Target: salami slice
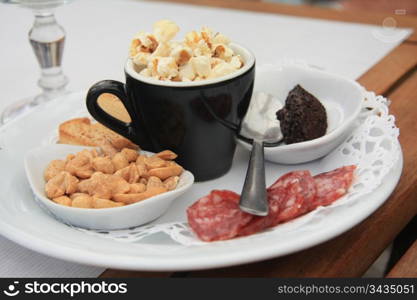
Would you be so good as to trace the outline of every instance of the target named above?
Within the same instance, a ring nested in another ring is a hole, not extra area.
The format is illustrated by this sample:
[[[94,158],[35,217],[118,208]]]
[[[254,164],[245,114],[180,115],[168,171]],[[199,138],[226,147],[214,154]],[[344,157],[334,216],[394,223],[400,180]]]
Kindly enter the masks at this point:
[[[226,240],[235,237],[241,228],[252,220],[253,216],[240,210],[238,204],[240,196],[232,191],[226,191],[214,190],[207,196],[200,199],[187,209],[187,216],[189,225],[201,240],[206,241]]]
[[[269,187],[267,189],[268,193],[271,190],[279,188],[287,188],[290,184],[295,182],[308,175],[311,176],[309,172],[310,171],[301,170],[299,171],[293,171],[285,174],[280,177]]]
[[[280,207],[281,203],[286,196],[286,192],[283,188],[279,194],[276,190],[275,193],[268,193],[269,212],[267,216],[263,217],[258,216],[254,216],[252,220],[239,231],[239,236],[244,236],[253,234],[273,226],[277,224],[278,216],[280,212]]]
[[[313,209],[319,206],[324,206],[329,205],[341,197],[345,195],[352,184],[354,177],[354,172],[357,166],[351,165],[339,168],[329,172],[324,173],[314,176],[314,180],[316,184],[317,196],[313,204],[314,208]]]
[[[302,207],[300,210],[302,215],[309,212],[315,208],[314,206],[314,202],[317,196],[317,191],[316,184],[313,177],[312,176],[309,171],[307,171],[308,173],[300,179],[300,184],[302,188],[301,194],[302,192],[304,199],[304,201]]]
[[[187,209],[188,224],[202,241],[212,241],[229,239],[238,236],[250,235],[281,223],[289,221],[312,210],[321,205],[328,205],[347,193],[353,181],[356,166],[346,166],[329,172],[312,177],[309,171],[293,171],[282,176],[267,189],[268,194],[269,214],[265,217],[254,216],[240,210],[239,205],[240,196],[232,191],[220,190],[214,190],[208,195],[200,199]]]
[[[272,185],[268,189],[269,214],[265,217],[255,217],[239,231],[240,236],[253,234],[269,227],[277,225],[278,223],[288,221],[308,212],[313,209],[313,203],[316,196],[316,189],[314,180],[309,171],[294,171],[282,176]]]
[[[283,176],[278,181],[273,184],[274,188],[268,191],[269,194],[281,194],[283,188],[285,191],[285,197],[281,198],[280,212],[274,225],[291,220],[306,213],[312,209],[314,200],[316,196],[316,189],[314,181],[309,171],[294,171]]]

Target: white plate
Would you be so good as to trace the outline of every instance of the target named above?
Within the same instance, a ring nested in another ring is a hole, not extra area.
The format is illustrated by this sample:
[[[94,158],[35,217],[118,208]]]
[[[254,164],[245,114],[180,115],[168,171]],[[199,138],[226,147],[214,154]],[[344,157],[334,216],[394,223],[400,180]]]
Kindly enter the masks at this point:
[[[29,150],[39,146],[62,121],[74,117],[74,113],[84,108],[84,93],[76,93],[55,100],[20,119],[8,124],[0,129],[0,179],[0,202],[0,234],[30,249],[55,257],[84,264],[123,269],[162,271],[169,270],[173,271],[212,268],[247,263],[284,255],[316,245],[337,236],[362,221],[379,207],[389,196],[398,182],[402,168],[402,154],[377,188],[360,201],[348,202],[341,206],[323,208],[314,220],[314,230],[309,230],[304,226],[299,226],[294,232],[280,233],[295,224],[302,224],[308,216],[301,217],[292,224],[280,225],[277,231],[269,231],[247,237],[221,242],[188,246],[177,244],[161,235],[146,238],[137,243],[127,243],[122,240],[107,239],[95,234],[89,234],[61,223],[51,216],[36,203],[24,173],[23,158]],[[207,182],[194,184],[189,191],[176,200],[168,212],[154,223],[185,221],[185,208],[212,189],[230,189],[236,191],[241,191],[249,153],[242,149],[238,149],[230,172],[221,178]],[[302,165],[288,166],[266,163],[267,184],[271,183],[282,174],[294,169],[308,168],[313,174],[335,168],[319,160]]]
[[[188,171],[184,171],[180,176],[177,188],[171,191],[151,197],[145,201],[142,201],[121,207],[117,207],[109,209],[89,209],[63,206],[56,203],[47,198],[45,194],[45,181],[43,175],[46,167],[53,159],[65,159],[68,154],[74,154],[89,147],[58,144],[54,144],[36,148],[29,151],[25,158],[25,169],[28,180],[37,200],[43,205],[56,217],[66,223],[83,228],[105,230],[109,230],[122,229],[141,225],[149,222],[159,217],[167,211],[174,200],[186,192],[192,185],[194,181],[194,176]],[[151,155],[151,152],[142,151],[142,154]]]

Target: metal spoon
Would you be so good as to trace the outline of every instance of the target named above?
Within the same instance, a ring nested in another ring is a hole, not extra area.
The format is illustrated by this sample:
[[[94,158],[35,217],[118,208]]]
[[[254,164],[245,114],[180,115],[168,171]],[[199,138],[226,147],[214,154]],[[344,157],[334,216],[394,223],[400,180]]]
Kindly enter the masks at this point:
[[[268,206],[265,177],[264,154],[264,142],[271,144],[278,145],[283,136],[280,133],[278,121],[264,128],[257,126],[255,131],[250,124],[257,124],[260,118],[268,116],[262,116],[262,110],[265,110],[265,106],[272,101],[279,101],[271,95],[264,93],[257,93],[252,100],[251,106],[249,109],[250,113],[245,116],[244,125],[244,130],[242,130],[241,135],[251,135],[252,140],[252,150],[244,184],[242,191],[239,205],[241,210],[254,215],[263,216],[268,215]]]
[[[239,205],[241,210],[254,215],[265,216],[268,214],[268,205],[266,189],[265,176],[264,157],[263,142],[258,139],[254,139],[252,145],[252,150],[248,168],[244,184],[242,191]]]

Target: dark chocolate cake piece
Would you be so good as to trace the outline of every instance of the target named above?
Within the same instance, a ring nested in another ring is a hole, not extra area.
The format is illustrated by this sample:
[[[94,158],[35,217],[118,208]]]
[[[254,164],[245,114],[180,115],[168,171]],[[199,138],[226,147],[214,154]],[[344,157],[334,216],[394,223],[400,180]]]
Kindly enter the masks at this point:
[[[296,85],[289,93],[285,102],[285,106],[275,114],[280,122],[281,131],[284,137],[284,143],[289,144],[311,140],[325,135],[327,128],[327,119],[326,110],[319,100],[304,89],[300,85]]]

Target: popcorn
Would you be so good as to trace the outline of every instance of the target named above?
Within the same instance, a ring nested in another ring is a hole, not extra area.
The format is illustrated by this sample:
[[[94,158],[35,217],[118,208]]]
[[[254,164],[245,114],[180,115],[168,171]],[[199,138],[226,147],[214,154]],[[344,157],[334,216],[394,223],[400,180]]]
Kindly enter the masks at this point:
[[[159,61],[159,57],[153,57],[148,63],[147,67],[149,74],[150,78],[151,77],[159,78],[157,70],[158,63]]]
[[[236,71],[236,69],[233,65],[226,62],[223,62],[217,65],[213,68],[213,72],[210,74],[210,78],[214,78],[224,76]]]
[[[205,40],[201,39],[195,46],[194,51],[193,51],[195,56],[203,56],[203,55],[207,56],[211,56],[212,52],[211,49],[205,41]]]
[[[138,53],[143,52],[147,53],[151,53],[157,48],[158,44],[157,40],[154,35],[149,34],[144,32],[141,32],[137,33],[132,41],[130,49],[130,57],[134,56]]]
[[[203,27],[201,33],[201,37],[205,42],[208,46],[210,49],[212,45],[213,34],[211,30],[212,29],[206,28],[208,27]]]
[[[234,53],[232,49],[223,44],[218,44],[213,46],[214,52],[214,57],[217,57],[227,61],[230,61]]]
[[[206,56],[199,56],[197,57],[193,57],[190,61],[196,73],[199,77],[206,78],[210,75],[211,71],[211,65],[210,58]]]
[[[162,20],[155,23],[153,27],[153,33],[140,32],[136,34],[131,43],[130,50],[130,55],[135,69],[141,76],[152,77],[158,80],[185,81],[198,81],[227,75],[239,69],[243,66],[243,62],[239,55],[236,55],[230,46],[230,41],[227,37],[220,33],[214,33],[211,29],[204,27],[199,31],[192,31],[186,34],[183,41],[173,41],[176,35],[179,31],[179,27],[171,21],[167,20]]]
[[[139,49],[140,44],[140,41],[136,39],[133,39],[131,43],[129,51],[129,55],[131,58],[135,56],[136,54],[140,52],[140,47]]]
[[[222,59],[216,57],[212,57],[211,60],[211,67],[213,68],[217,65],[224,62]]]
[[[192,32],[187,33],[185,37],[184,43],[192,49],[194,49],[199,41],[201,40],[201,35],[195,31],[190,31]]]
[[[169,56],[171,51],[170,47],[167,43],[163,42],[158,45],[158,46],[152,54],[153,57],[155,57],[159,56],[164,57]]]
[[[230,41],[231,40],[224,35],[220,33],[219,33],[215,35],[213,39],[213,43],[216,44],[220,44],[229,45]]]
[[[150,58],[151,54],[146,52],[138,52],[132,59],[134,64],[141,69],[147,66],[149,58]]]
[[[188,62],[190,63],[188,63],[184,65],[179,68],[179,75],[181,80],[184,81],[193,81],[196,76],[192,63]]]
[[[174,58],[170,57],[162,57],[158,59],[157,68],[157,72],[160,77],[168,79],[172,79],[178,75],[178,67],[176,63]]]
[[[239,55],[231,57],[230,64],[231,65],[236,69],[238,69],[242,67],[243,63]]]
[[[178,25],[177,25],[173,22],[169,20],[163,20],[156,22],[154,25],[154,33],[158,40],[163,42],[167,42],[174,38],[177,33],[178,33],[179,29]]]
[[[151,70],[147,68],[144,69],[138,73],[141,75],[147,77],[152,77]]]
[[[175,60],[178,66],[179,65],[180,66],[185,64],[189,61],[193,54],[191,49],[189,47],[181,45],[177,45],[171,52],[170,54]]]

